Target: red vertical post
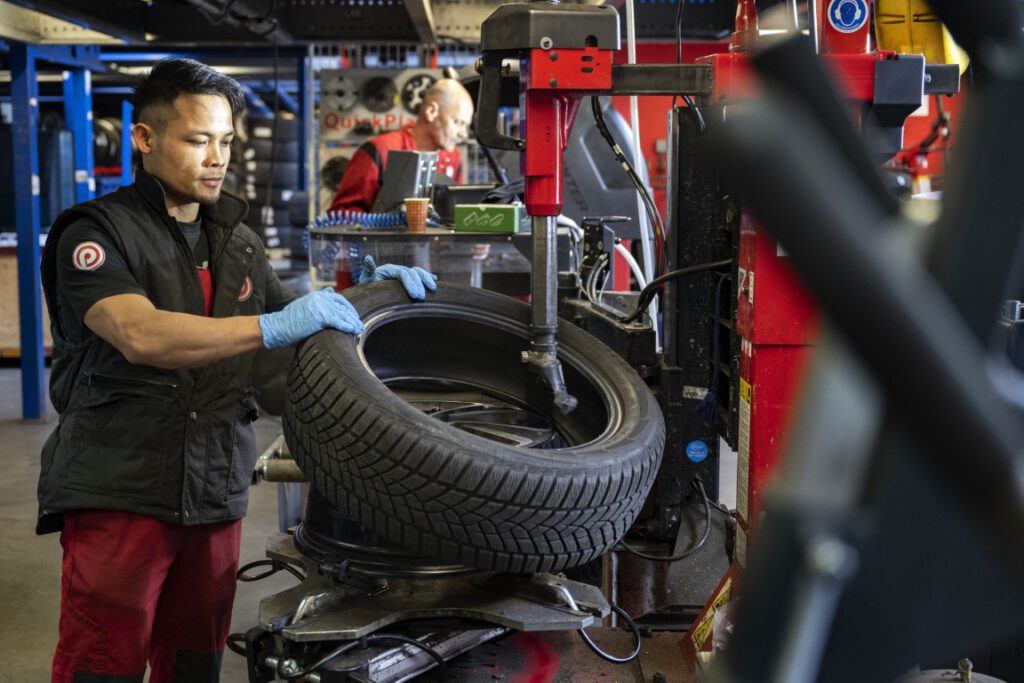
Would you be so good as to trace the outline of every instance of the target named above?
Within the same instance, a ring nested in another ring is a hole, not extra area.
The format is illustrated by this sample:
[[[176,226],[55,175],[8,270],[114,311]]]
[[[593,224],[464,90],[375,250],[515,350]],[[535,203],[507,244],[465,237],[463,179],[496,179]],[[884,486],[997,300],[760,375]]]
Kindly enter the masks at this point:
[[[734,31],[730,39],[729,52],[747,52],[752,50],[756,43],[758,35],[758,19],[755,0],[738,0]]]

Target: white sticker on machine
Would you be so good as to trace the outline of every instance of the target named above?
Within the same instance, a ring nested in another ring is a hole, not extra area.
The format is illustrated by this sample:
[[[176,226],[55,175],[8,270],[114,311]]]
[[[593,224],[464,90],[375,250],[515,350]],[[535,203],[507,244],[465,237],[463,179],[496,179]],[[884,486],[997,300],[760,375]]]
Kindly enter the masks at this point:
[[[749,511],[748,507],[749,489],[750,439],[751,415],[751,386],[741,377],[740,384],[738,451],[737,480],[737,511],[742,520],[749,520]]]

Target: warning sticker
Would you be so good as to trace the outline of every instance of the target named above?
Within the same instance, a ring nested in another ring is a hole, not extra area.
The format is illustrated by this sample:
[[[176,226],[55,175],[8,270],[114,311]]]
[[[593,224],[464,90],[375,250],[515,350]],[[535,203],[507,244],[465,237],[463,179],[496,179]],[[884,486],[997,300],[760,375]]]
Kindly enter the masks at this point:
[[[861,29],[867,21],[869,13],[866,0],[832,0],[829,4],[827,14],[830,25],[836,30],[842,33],[852,33]]]
[[[717,594],[712,604],[702,616],[693,633],[692,638],[696,651],[701,651],[711,633],[715,614],[717,610],[728,603],[731,598],[732,577],[725,581]]]
[[[750,441],[751,419],[751,402],[752,390],[750,384],[741,378],[740,383],[740,391],[738,439],[737,490],[737,512],[742,519],[749,520],[749,511],[748,506],[749,488]]]

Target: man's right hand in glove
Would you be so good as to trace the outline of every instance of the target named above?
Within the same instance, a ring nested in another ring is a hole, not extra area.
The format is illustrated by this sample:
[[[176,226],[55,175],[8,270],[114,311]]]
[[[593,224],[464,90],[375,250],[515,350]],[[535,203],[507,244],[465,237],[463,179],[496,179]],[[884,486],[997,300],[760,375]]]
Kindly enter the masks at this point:
[[[364,328],[357,311],[345,297],[330,288],[309,293],[289,304],[279,312],[259,315],[259,325],[263,338],[263,344],[268,350],[294,344],[324,329],[329,328],[353,334],[360,334]]]

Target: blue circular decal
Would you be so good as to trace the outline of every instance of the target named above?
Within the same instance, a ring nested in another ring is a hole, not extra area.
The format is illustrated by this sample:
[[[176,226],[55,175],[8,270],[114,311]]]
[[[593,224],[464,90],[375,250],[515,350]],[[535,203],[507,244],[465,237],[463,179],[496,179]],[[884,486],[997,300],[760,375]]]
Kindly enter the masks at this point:
[[[869,11],[866,0],[831,0],[828,7],[827,14],[831,26],[842,33],[852,33],[862,29],[869,17]]]
[[[686,456],[693,462],[697,463],[706,459],[709,452],[708,446],[704,441],[696,440],[689,443],[686,448]]]

